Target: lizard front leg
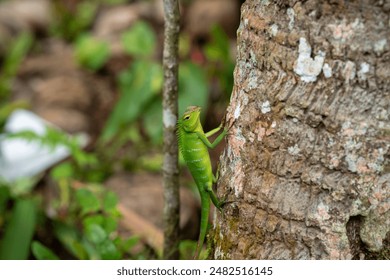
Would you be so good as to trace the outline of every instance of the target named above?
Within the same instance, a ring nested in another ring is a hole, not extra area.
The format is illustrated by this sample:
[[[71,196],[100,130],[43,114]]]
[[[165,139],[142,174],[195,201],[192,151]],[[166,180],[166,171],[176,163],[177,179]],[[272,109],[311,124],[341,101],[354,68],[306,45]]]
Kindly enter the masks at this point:
[[[222,140],[227,133],[227,130],[224,129],[222,133],[215,139],[213,143],[212,143],[208,140],[206,135],[210,136],[216,133],[220,129],[218,126],[218,128],[211,131],[206,134],[200,132],[196,132],[196,133],[199,138],[207,147],[212,149],[218,145]]]

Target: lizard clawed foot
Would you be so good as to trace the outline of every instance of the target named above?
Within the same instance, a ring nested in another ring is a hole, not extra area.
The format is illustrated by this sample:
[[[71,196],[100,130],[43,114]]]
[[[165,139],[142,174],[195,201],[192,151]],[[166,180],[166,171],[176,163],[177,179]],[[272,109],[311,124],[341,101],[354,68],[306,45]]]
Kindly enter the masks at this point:
[[[217,208],[222,212],[222,208],[227,204],[233,203],[235,201],[229,201],[227,200],[228,196],[229,195],[224,195],[226,196],[222,199],[224,200],[221,200]]]

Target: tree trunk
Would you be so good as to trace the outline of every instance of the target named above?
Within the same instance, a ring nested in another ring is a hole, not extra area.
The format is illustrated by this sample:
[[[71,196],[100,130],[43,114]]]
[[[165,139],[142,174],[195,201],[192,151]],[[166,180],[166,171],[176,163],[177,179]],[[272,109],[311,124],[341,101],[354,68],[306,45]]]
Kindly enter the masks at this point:
[[[215,242],[214,257],[218,259],[336,259],[389,258],[390,220],[390,116],[390,102],[389,1],[275,1],[247,0],[242,7],[241,23],[238,32],[238,46],[234,88],[227,114],[227,124],[230,128],[225,151],[222,157],[220,181],[218,187],[219,197],[229,193],[228,201],[234,201],[225,206],[224,216],[218,216],[212,235]]]

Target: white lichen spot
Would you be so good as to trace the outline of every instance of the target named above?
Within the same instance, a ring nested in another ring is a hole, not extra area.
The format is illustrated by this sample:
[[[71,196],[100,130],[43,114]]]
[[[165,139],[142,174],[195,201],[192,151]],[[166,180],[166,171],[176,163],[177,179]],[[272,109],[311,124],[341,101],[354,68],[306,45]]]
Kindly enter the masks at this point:
[[[244,19],[244,26],[247,27],[249,20],[248,19]]]
[[[251,132],[249,132],[249,134],[247,138],[248,138],[249,142],[253,143],[253,142],[255,138],[255,133]]]
[[[296,144],[293,146],[288,147],[288,153],[291,155],[298,155],[300,152],[301,151],[297,144]]]
[[[258,128],[257,127],[255,132],[257,133],[257,141],[261,142],[263,139],[263,138],[266,134],[266,130],[265,128],[261,126],[261,123]]]
[[[386,38],[381,40],[380,40],[374,43],[374,50],[377,55],[381,55],[385,50],[385,48],[387,45],[387,40]]]
[[[292,30],[294,26],[295,18],[295,13],[293,9],[292,8],[288,8],[287,10],[287,14],[290,20],[288,24],[289,31],[290,30]]]
[[[235,179],[234,189],[234,193],[236,197],[240,197],[241,193],[243,192],[243,188],[242,184],[235,184],[241,179],[237,179],[236,181]]]
[[[348,166],[348,170],[352,172],[356,172],[357,170],[357,156],[354,154],[347,154],[345,158],[346,161]]]
[[[364,27],[363,21],[362,23],[359,19],[360,18],[356,18],[354,22],[351,24],[352,28],[357,29],[363,29]]]
[[[360,149],[362,146],[362,142],[358,142],[354,139],[352,138],[350,138],[346,140],[343,146],[346,151],[351,151]],[[351,133],[353,134],[346,135],[349,137],[356,135],[356,133]]]
[[[237,119],[238,119],[241,113],[241,106],[239,103],[234,112],[234,118]]]
[[[268,6],[270,3],[270,1],[268,0],[262,0],[262,5]]]
[[[329,167],[332,169],[333,169],[338,167],[340,163],[340,158],[339,160],[338,156],[334,155],[331,155],[329,163]]]
[[[320,220],[326,220],[330,218],[329,211],[329,206],[324,204],[323,202],[320,202],[317,207],[317,218]]]
[[[345,130],[350,128],[351,126],[351,122],[350,121],[346,121],[342,123],[342,129]]]
[[[326,78],[330,78],[332,75],[332,69],[329,65],[328,63],[325,63],[323,66],[322,70],[325,77]]]
[[[239,160],[240,156],[241,150],[246,142],[246,139],[242,134],[241,128],[233,126],[230,130],[228,136],[228,143],[229,141],[228,150],[228,156],[230,160],[235,161]]]
[[[276,24],[272,24],[270,28],[271,35],[274,37],[277,35],[278,29],[278,25]]]
[[[351,61],[347,61],[345,65],[344,69],[342,69],[342,75],[346,81],[347,82],[351,81],[352,80],[356,77],[356,64]]]
[[[248,95],[244,93],[246,92],[242,91],[241,96],[243,96],[242,101],[242,102],[244,106],[248,105],[249,101]]]
[[[249,51],[250,57],[250,62],[252,65],[252,67],[257,65],[257,61],[255,53],[254,54],[253,50],[251,50]],[[250,76],[252,77],[257,75],[252,73],[255,71],[251,70],[250,72]]]
[[[276,126],[276,122],[274,120],[271,125],[271,128],[275,128]]]
[[[258,80],[256,76],[252,76],[249,78],[248,85],[248,90],[250,90],[254,89],[258,87]]]
[[[175,127],[177,122],[177,118],[175,114],[173,114],[171,110],[167,109],[166,108],[163,112],[163,123],[164,127],[168,128],[173,127]]]
[[[357,172],[361,174],[366,173],[369,171],[369,168],[368,168],[366,159],[362,157],[359,157],[357,160],[357,165],[356,163],[357,171]]]
[[[367,76],[366,78],[366,73],[368,73],[370,69],[370,65],[368,63],[364,62],[363,61],[360,65],[360,68],[357,74],[359,79],[362,80],[366,80]]]
[[[367,164],[370,169],[376,172],[380,172],[383,171],[384,153],[384,149],[382,148],[378,148],[380,149],[375,149],[372,154],[374,158],[374,162],[370,162]]]
[[[234,165],[234,173],[236,175],[232,177],[233,183],[234,193],[236,197],[240,197],[243,191],[243,182],[245,177],[243,168],[242,163],[241,161],[236,161],[236,162]]]
[[[351,23],[347,24],[346,20],[344,20],[339,24],[330,24],[327,26],[331,29],[332,33],[334,39],[340,41],[340,42],[344,42],[350,38],[354,35],[356,30],[364,28],[364,24],[358,19],[355,19],[355,21]]]
[[[368,63],[364,62],[362,62],[360,66],[360,72],[363,73],[368,73],[370,68],[370,65]]]
[[[218,246],[215,248],[214,257],[216,259],[223,259],[224,255],[224,253],[222,251],[220,246]]]
[[[325,52],[319,51],[315,58],[311,58],[311,54],[312,50],[310,45],[308,43],[305,38],[301,37],[299,45],[299,55],[294,68],[295,73],[299,75],[302,81],[307,82],[312,82],[316,81],[317,77],[321,72],[324,63],[325,57]]]
[[[271,111],[271,108],[270,103],[268,100],[264,102],[261,105],[261,111],[264,115],[265,114]]]
[[[232,158],[232,150],[230,146],[231,145],[228,145],[227,150],[227,156],[228,158]]]
[[[359,135],[365,135],[367,132],[369,126],[368,123],[363,121],[364,122],[359,123],[359,125],[356,131],[356,134]]]

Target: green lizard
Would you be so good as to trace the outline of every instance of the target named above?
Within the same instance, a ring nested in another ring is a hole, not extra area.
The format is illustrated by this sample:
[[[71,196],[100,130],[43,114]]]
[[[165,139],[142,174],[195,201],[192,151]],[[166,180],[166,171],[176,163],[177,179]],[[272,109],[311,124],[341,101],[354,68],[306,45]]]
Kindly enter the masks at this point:
[[[218,127],[206,133],[204,133],[200,120],[200,114],[201,108],[196,106],[189,106],[183,115],[178,121],[178,138],[179,148],[188,167],[195,181],[199,191],[201,200],[201,213],[200,232],[194,259],[197,259],[204,242],[208,225],[210,206],[210,198],[214,205],[220,210],[224,202],[220,202],[212,189],[212,184],[216,182],[217,178],[213,175],[211,163],[208,151],[208,148],[214,148],[223,138],[227,132],[225,128],[212,144],[207,138],[218,132],[222,128],[222,124]]]

